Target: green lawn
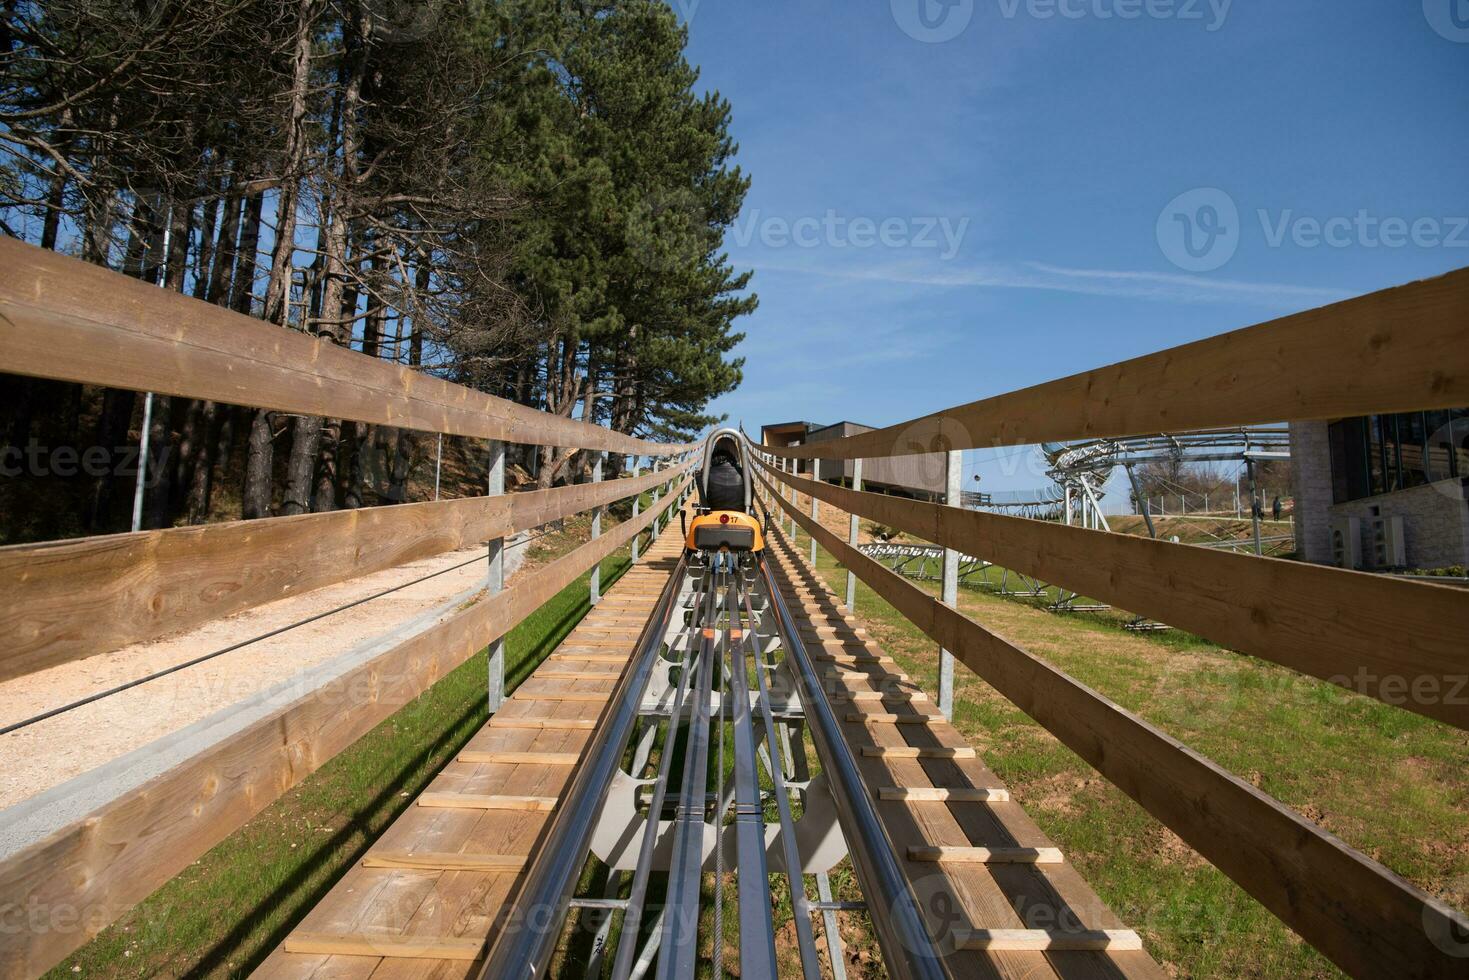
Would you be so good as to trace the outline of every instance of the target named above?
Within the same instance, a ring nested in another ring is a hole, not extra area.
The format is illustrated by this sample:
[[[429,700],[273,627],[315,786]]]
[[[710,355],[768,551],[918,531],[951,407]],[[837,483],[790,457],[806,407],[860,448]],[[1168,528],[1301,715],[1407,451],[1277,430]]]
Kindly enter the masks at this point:
[[[1179,632],[1133,634],[1122,629],[1123,616],[1112,614],[1053,614],[1026,600],[1001,598],[976,589],[961,589],[962,610],[1158,726],[1428,890],[1463,908],[1469,901],[1469,735],[1426,718],[1367,699]],[[1184,843],[981,680],[957,665],[955,723],[1114,911],[1143,935],[1150,952],[1176,974],[1193,977],[1307,977],[1339,975],[1334,967]],[[937,691],[937,654],[934,644],[859,581],[856,615],[924,689]],[[839,595],[845,591],[845,569],[823,550],[817,568]],[[805,554],[810,542],[803,532],[798,548]],[[936,595],[937,582],[920,583]]]

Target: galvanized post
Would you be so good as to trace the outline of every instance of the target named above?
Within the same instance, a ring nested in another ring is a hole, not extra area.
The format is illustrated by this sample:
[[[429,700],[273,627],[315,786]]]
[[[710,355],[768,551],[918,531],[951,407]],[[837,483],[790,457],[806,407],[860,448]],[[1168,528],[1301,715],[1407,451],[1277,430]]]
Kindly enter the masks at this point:
[[[661,496],[662,484],[653,486],[651,506],[656,510],[652,525],[651,541],[656,541],[660,534],[661,514],[659,503]],[[652,470],[656,473],[660,467],[658,458],[651,458],[650,463]]]
[[[815,535],[812,533],[810,548],[810,564],[813,569],[817,566],[817,541]],[[814,527],[819,521],[818,501],[813,492],[811,498],[811,516]]]
[[[489,711],[494,714],[503,704],[505,699],[505,640],[503,636],[491,642],[488,652],[487,702]],[[490,440],[489,447],[487,491],[489,497],[503,496],[505,485],[505,444],[497,440]],[[488,544],[488,593],[493,596],[503,591],[505,581],[504,568],[504,537],[490,540]]]
[[[631,545],[631,559],[634,564],[638,563],[640,559],[640,535],[634,535]],[[640,513],[641,493],[633,495],[632,512],[632,519],[636,520]],[[640,464],[637,456],[629,457],[633,479],[636,480],[640,474]]]
[[[953,717],[954,677],[954,662],[952,653],[946,649],[940,648],[939,707],[942,714],[951,721]],[[958,552],[946,547],[943,554],[942,577],[942,602],[951,607],[957,608]],[[946,467],[946,505],[958,508],[961,504],[962,450],[947,452]]]
[[[131,531],[138,532],[141,528],[145,486],[150,445],[151,421],[154,396],[152,392],[148,392],[145,397],[138,463],[138,470],[135,483],[131,525]]]
[[[442,457],[443,436],[441,432],[437,438],[437,442],[435,472],[434,497],[435,502],[440,499],[440,484]]]
[[[799,505],[798,490],[792,485],[788,490],[788,498],[791,508],[790,523],[791,527],[790,534],[792,547],[798,543],[798,524],[796,520],[795,513]],[[799,462],[793,459],[788,461],[788,472],[794,476],[799,476]]]
[[[1263,554],[1260,520],[1262,507],[1258,497],[1255,463],[1254,458],[1247,458],[1246,463],[1251,501],[1251,508],[1254,551],[1258,557]]]
[[[592,568],[590,578],[590,604],[594,607],[599,604],[601,596],[600,591],[600,579],[601,563],[597,562]],[[604,453],[598,452],[593,456],[592,483],[597,484],[602,482]],[[591,534],[592,541],[601,536],[601,525],[602,507],[593,508]]]
[[[847,573],[846,590],[846,607],[849,614],[853,612],[855,608],[856,577],[854,572],[849,569]],[[855,513],[851,513],[849,521],[849,533],[848,544],[855,548],[858,542],[859,532],[859,516]],[[852,489],[857,492],[862,491],[862,461],[860,458],[853,461],[853,474]]]

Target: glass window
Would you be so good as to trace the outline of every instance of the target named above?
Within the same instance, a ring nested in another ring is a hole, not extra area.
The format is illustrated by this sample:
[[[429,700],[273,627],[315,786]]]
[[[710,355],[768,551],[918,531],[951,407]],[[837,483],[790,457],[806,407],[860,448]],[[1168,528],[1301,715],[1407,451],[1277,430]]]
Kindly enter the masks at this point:
[[[1368,495],[1378,495],[1386,492],[1389,488],[1387,477],[1386,456],[1383,435],[1383,418],[1378,416],[1371,416],[1367,422],[1368,448]]]
[[[1456,476],[1452,420],[1451,413],[1446,410],[1425,412],[1426,450],[1426,475],[1431,482],[1448,479]]]
[[[1469,478],[1469,409],[1457,409],[1452,412],[1452,431],[1449,441],[1453,448],[1453,476],[1460,478]]]
[[[1400,467],[1399,488],[1404,489],[1425,485],[1430,482],[1427,467],[1425,419],[1422,412],[1400,414],[1396,418],[1398,448],[1397,453]]]
[[[1334,503],[1343,503],[1370,495],[1367,455],[1367,420],[1359,417],[1340,420],[1330,425],[1328,430],[1330,450]]]
[[[1342,419],[1331,424],[1328,429],[1334,502],[1341,503],[1452,478],[1469,478],[1469,408]]]

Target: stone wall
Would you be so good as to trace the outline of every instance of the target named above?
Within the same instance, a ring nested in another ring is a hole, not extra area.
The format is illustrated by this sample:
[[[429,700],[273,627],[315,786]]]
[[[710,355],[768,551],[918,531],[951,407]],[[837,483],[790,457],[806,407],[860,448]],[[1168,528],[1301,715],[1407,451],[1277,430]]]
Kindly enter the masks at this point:
[[[1376,517],[1403,517],[1406,558],[1409,568],[1439,568],[1469,562],[1469,502],[1466,498],[1466,479],[1442,481],[1402,491],[1371,497],[1331,506],[1329,510],[1330,517],[1356,517],[1363,521],[1363,560],[1370,566],[1372,559],[1367,521]]]
[[[1303,560],[1320,563],[1331,563],[1333,559],[1330,536],[1330,512],[1333,497],[1327,422],[1322,421],[1290,422],[1291,468],[1294,499],[1294,514],[1297,553]]]
[[[1403,517],[1407,565],[1416,568],[1436,568],[1469,562],[1469,504],[1466,500],[1466,480],[1447,480],[1420,487],[1333,505],[1332,482],[1327,422],[1314,421],[1290,423],[1297,548],[1301,559],[1321,563],[1333,562],[1330,533],[1332,519],[1352,516],[1363,521],[1361,546],[1364,564],[1372,562],[1368,522],[1373,517]]]

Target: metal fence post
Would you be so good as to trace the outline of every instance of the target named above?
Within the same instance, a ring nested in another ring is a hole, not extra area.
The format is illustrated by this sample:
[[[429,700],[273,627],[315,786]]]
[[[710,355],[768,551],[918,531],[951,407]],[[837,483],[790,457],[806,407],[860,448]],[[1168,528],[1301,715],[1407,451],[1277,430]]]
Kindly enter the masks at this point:
[[[1261,520],[1262,503],[1258,495],[1255,462],[1253,458],[1247,458],[1246,463],[1251,501],[1251,510],[1254,553],[1258,556],[1263,555],[1260,520]]]
[[[810,557],[810,565],[815,570],[817,563],[817,541],[815,535],[811,534]],[[811,496],[811,517],[813,522],[813,526],[819,522],[819,505],[818,500],[813,493]]]
[[[652,490],[651,506],[656,511],[651,528],[650,548],[652,542],[657,540],[660,535],[661,511],[659,504],[662,494],[663,484],[656,484]],[[651,458],[650,463],[652,471],[656,473],[660,467],[658,458]]]
[[[952,653],[941,647],[939,661],[939,708],[944,717],[952,721],[953,716],[954,678],[954,659]],[[958,551],[947,548],[943,551],[942,568],[942,603],[957,609],[958,561]],[[946,505],[953,507],[961,506],[962,451],[949,451],[946,460]]]
[[[590,604],[595,607],[600,601],[600,579],[601,563],[597,562],[592,568],[590,578]],[[593,456],[592,481],[595,485],[602,482],[604,453],[598,452]],[[592,518],[591,535],[593,541],[601,536],[601,527],[602,507],[593,508]]]
[[[489,712],[494,713],[503,705],[505,698],[505,640],[503,636],[491,642],[488,653],[487,701]],[[505,485],[505,443],[491,439],[489,446],[487,492],[490,497],[503,496]],[[504,568],[504,537],[490,540],[488,544],[488,593],[493,596],[503,591],[505,581]]]
[[[437,438],[434,493],[434,501],[440,500],[440,485],[442,461],[442,454],[443,436],[441,432]]]
[[[640,534],[633,536],[631,547],[631,561],[636,564],[640,559]],[[633,495],[632,512],[632,519],[636,520],[640,513],[641,493]],[[630,458],[633,479],[636,480],[640,475],[639,457],[633,456]]]
[[[855,608],[856,577],[854,572],[849,569],[847,573],[846,590],[846,603],[847,611],[850,615]],[[849,521],[849,533],[848,544],[855,548],[858,544],[859,530],[859,516],[855,513],[851,513]],[[853,461],[853,472],[852,489],[856,492],[862,492],[862,460],[859,458]]]

